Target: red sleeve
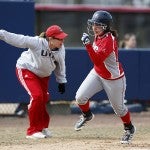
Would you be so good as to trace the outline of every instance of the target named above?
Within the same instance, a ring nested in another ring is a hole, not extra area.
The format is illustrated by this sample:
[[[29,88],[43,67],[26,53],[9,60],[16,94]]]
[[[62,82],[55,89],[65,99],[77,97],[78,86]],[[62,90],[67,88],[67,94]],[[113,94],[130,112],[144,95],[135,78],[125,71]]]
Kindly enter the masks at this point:
[[[92,46],[91,44],[86,45],[86,48],[90,57],[92,61],[96,66],[97,63],[97,65],[102,63],[110,54],[113,50],[113,42],[111,38],[107,37],[103,39],[102,39],[100,43],[97,45],[98,49],[98,50],[95,51]]]

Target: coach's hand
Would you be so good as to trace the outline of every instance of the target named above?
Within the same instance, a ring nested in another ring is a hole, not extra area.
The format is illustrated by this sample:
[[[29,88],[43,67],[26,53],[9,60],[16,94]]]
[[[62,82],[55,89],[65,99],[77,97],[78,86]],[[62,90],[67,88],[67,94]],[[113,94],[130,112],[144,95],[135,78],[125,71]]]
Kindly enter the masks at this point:
[[[59,83],[58,86],[58,92],[62,93],[61,94],[65,93],[65,83]]]
[[[87,33],[83,33],[83,35],[81,39],[81,41],[82,41],[84,45],[86,45],[90,43],[89,35]]]

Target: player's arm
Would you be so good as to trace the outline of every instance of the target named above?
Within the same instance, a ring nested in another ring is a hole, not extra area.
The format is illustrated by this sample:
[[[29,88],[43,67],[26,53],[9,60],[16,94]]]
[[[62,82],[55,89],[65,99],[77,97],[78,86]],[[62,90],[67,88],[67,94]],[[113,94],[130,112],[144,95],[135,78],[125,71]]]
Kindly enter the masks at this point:
[[[100,64],[109,56],[113,49],[112,45],[113,45],[111,40],[105,40],[105,38],[103,42],[102,40],[102,44],[100,46],[98,45],[97,44],[98,50],[95,51],[93,48],[91,43],[90,42],[88,34],[83,34],[83,37],[81,39],[86,48],[91,59],[94,64],[98,65]]]
[[[92,46],[93,45],[86,45],[86,48],[90,56],[90,57],[95,63],[96,64],[102,63],[104,60],[105,62],[105,60],[110,54],[111,53],[112,53],[113,48],[112,47],[108,41],[106,41],[100,46],[98,46],[98,50],[96,51],[95,52]]]
[[[26,36],[19,34],[12,33],[5,30],[0,30],[0,40],[2,40],[11,45],[19,48],[26,48],[35,49],[39,46],[38,43],[39,45],[38,39],[39,41],[38,37],[34,37]]]

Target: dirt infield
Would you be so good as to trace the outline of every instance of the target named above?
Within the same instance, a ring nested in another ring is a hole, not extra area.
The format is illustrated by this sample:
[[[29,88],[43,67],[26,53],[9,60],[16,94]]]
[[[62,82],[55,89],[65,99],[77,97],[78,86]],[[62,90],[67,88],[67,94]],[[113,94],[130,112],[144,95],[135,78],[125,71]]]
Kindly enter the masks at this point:
[[[53,132],[53,136],[54,137],[40,140],[33,140],[25,138],[26,129],[28,126],[28,118],[4,117],[0,117],[0,150],[42,150],[40,149],[47,150],[118,150],[150,150],[150,112],[143,112],[141,113],[132,113],[132,119],[135,124],[137,128],[137,131],[132,143],[133,144],[125,145],[120,144],[120,138],[123,133],[123,127],[119,118],[112,114],[110,115],[103,115],[105,114],[95,115],[94,119],[87,125],[85,127],[82,131],[74,131],[74,124],[79,116],[77,115],[51,115],[51,121],[49,129]]]

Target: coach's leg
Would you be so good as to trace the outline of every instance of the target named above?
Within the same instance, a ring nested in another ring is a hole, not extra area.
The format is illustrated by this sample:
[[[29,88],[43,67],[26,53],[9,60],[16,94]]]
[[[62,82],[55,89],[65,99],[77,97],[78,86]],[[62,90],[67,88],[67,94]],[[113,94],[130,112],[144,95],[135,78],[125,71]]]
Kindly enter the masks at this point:
[[[27,130],[27,135],[33,135],[35,133],[41,132],[43,128],[43,109],[45,104],[44,101],[43,96],[43,92],[41,87],[40,82],[37,76],[31,72],[27,70],[23,69],[18,69],[16,70],[17,76],[19,80],[26,90],[30,96],[30,104],[28,106],[29,124],[30,122],[29,128]]]
[[[44,104],[43,113],[43,129],[46,128],[48,128],[50,120],[50,117],[47,111],[47,107],[46,107],[50,99],[49,93],[48,90],[48,85],[49,77],[44,77],[46,78],[42,78],[41,81],[41,85],[43,93]]]

